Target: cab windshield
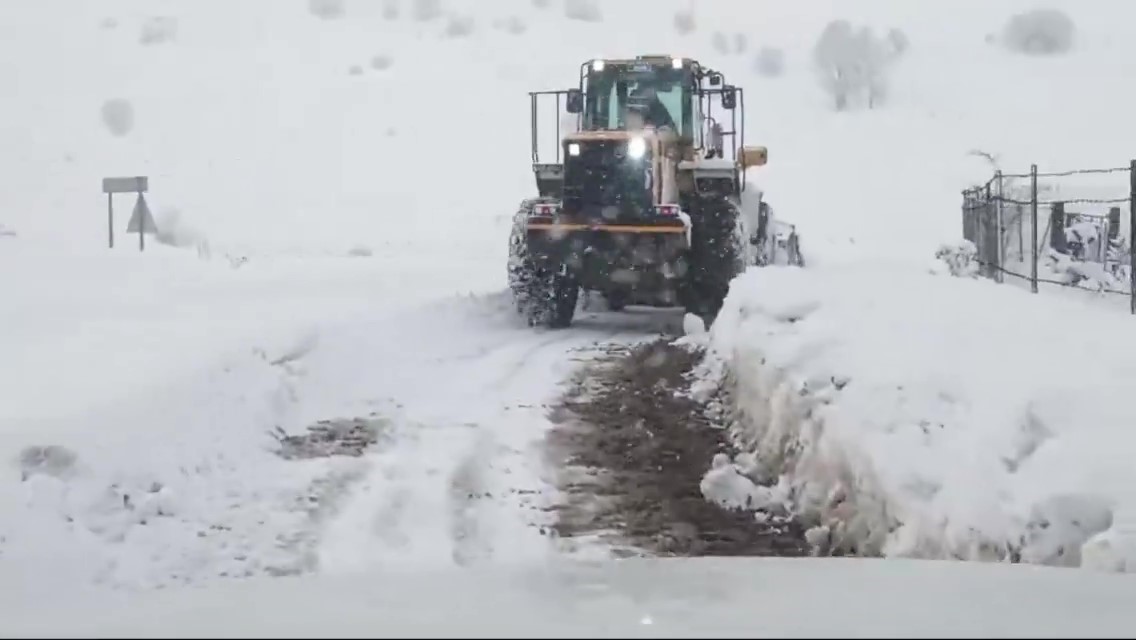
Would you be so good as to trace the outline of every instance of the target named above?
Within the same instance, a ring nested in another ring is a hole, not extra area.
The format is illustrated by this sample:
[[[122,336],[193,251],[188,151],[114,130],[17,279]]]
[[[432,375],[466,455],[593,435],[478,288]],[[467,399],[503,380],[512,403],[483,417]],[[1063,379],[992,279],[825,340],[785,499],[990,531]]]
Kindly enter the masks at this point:
[[[643,116],[646,123],[658,127],[668,126],[685,136],[692,135],[691,89],[693,81],[689,71],[659,66],[614,66],[599,72],[593,71],[588,76],[585,89],[587,97],[584,125],[587,130],[623,130],[629,128],[629,114],[637,112]]]

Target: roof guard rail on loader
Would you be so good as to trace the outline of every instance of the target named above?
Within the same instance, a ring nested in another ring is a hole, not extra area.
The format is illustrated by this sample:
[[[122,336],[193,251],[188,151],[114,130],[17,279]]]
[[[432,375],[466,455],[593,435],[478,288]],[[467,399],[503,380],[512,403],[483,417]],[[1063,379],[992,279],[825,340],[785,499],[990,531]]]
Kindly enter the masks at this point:
[[[530,101],[531,152],[533,169],[537,183],[539,194],[543,197],[559,197],[562,189],[563,177],[563,163],[561,142],[562,136],[562,116],[570,95],[578,90],[572,89],[529,92]],[[546,148],[541,146],[540,114],[540,105],[543,97],[546,101],[551,96],[555,102],[555,137],[552,142],[554,153],[548,153]]]
[[[731,167],[736,167],[741,159],[741,153],[745,143],[745,107],[744,90],[740,87],[722,84],[722,75],[708,69],[705,76],[709,78],[710,87],[702,87],[699,91],[704,133],[706,137],[702,150],[705,161],[717,158],[729,162]],[[728,113],[729,129],[726,129],[714,112],[714,102],[720,102],[723,111]],[[746,182],[746,171],[739,169],[738,186],[739,193],[744,191]]]

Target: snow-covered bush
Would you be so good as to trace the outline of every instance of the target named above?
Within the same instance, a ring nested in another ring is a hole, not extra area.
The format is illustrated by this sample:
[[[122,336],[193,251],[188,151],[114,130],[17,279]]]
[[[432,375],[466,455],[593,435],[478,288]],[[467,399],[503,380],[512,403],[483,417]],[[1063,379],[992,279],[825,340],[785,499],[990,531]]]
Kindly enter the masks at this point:
[[[144,45],[160,44],[174,41],[177,35],[178,25],[176,18],[172,17],[151,17],[144,22],[142,26],[139,38],[140,43]]]
[[[39,474],[45,474],[52,477],[61,478],[69,477],[75,473],[77,466],[77,456],[75,452],[66,447],[55,445],[29,446],[20,451],[18,462],[21,473],[21,477],[25,480],[30,477]]]
[[[449,17],[446,27],[445,33],[446,37],[455,38],[465,37],[473,33],[474,28],[474,20],[471,16],[457,15],[453,15]]]
[[[712,43],[715,50],[722,55],[728,55],[730,52],[730,45],[728,37],[724,32],[718,31],[712,35]]]
[[[159,243],[178,248],[198,248],[199,252],[206,243],[206,238],[201,232],[188,224],[184,219],[180,210],[172,207],[167,207],[155,213],[155,225],[157,229],[155,238]]]
[[[413,15],[414,19],[420,21],[429,21],[437,18],[441,16],[442,9],[440,0],[414,0]]]
[[[744,53],[748,48],[748,38],[742,33],[735,33],[733,40],[733,53],[738,54]]]
[[[101,109],[101,116],[105,126],[111,134],[120,137],[127,135],[133,129],[135,117],[132,103],[124,99],[112,99],[105,101]]]
[[[1066,14],[1058,10],[1040,9],[1015,15],[1008,20],[1003,29],[1001,39],[1002,45],[1012,51],[1029,55],[1057,55],[1067,53],[1073,46],[1076,30],[1073,20]]]
[[[518,35],[523,33],[528,29],[526,24],[519,16],[510,16],[510,17],[500,20],[495,23],[495,27],[514,35]]]
[[[1052,249],[1047,249],[1039,261],[1043,279],[1057,282],[1070,286],[1096,291],[1122,291],[1127,289],[1127,282],[1116,274],[1109,272],[1104,263],[1081,260]]]
[[[570,19],[578,20],[588,22],[598,22],[602,21],[602,14],[596,1],[594,0],[565,0],[565,16]]]
[[[15,238],[17,235],[15,231],[1,223],[0,224],[0,239],[7,238]]]
[[[381,54],[372,57],[370,64],[373,69],[381,71],[384,70],[389,69],[393,63],[391,56]]]
[[[935,257],[945,265],[951,276],[975,278],[979,275],[979,266],[976,246],[970,241],[964,240],[956,244],[943,245],[937,250]]]
[[[542,9],[547,8],[550,4],[552,0],[531,0],[532,4],[536,7]]]
[[[694,32],[697,28],[697,24],[693,8],[686,10],[681,10],[675,13],[674,18],[674,27],[677,33],[681,35],[687,35]]]
[[[335,19],[343,17],[345,13],[345,5],[344,0],[308,0],[309,12],[314,16],[324,19]]]
[[[755,70],[761,75],[767,77],[779,77],[784,73],[785,61],[784,53],[781,49],[770,47],[763,47],[757,53],[755,59]]]
[[[827,25],[814,48],[814,62],[822,85],[832,98],[838,111],[848,109],[857,97],[863,97],[868,108],[873,108],[885,97],[887,73],[892,63],[896,58],[887,39],[877,38],[870,27],[855,28],[846,20],[835,20]]]
[[[383,0],[382,11],[382,17],[387,20],[397,20],[401,14],[401,9],[399,4],[399,0]]]
[[[910,41],[905,32],[897,28],[893,28],[888,31],[886,37],[890,45],[891,51],[894,56],[901,56],[906,53],[910,46]]]

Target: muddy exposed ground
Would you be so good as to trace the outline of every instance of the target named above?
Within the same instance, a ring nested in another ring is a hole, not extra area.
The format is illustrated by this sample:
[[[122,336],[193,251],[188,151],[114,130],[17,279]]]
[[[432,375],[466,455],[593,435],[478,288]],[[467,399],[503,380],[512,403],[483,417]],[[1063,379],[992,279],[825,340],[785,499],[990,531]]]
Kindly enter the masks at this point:
[[[568,503],[558,507],[555,533],[563,538],[596,534],[632,553],[683,556],[806,556],[807,548],[800,526],[784,517],[773,517],[759,525],[752,512],[730,511],[704,500],[698,485],[716,452],[731,452],[726,432],[711,423],[700,404],[686,396],[690,384],[685,378],[700,356],[670,344],[671,340],[661,340],[628,349],[612,351],[582,372],[552,416],[556,426],[549,437],[550,455],[563,466],[559,488],[569,496]]]
[[[307,429],[305,433],[298,435],[288,435],[281,430],[271,434],[279,441],[278,455],[289,460],[344,456],[359,457],[371,447],[382,442],[387,436],[385,422],[373,415],[368,418],[359,418],[328,420],[322,420]]]

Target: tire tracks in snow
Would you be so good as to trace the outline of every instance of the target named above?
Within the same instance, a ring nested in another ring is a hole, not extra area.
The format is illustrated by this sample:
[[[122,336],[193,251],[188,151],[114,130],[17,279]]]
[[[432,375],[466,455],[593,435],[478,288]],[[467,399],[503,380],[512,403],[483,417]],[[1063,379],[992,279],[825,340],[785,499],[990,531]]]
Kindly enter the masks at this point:
[[[367,455],[372,471],[356,485],[339,514],[324,528],[317,561],[319,570],[333,574],[396,566],[418,569],[533,560],[556,551],[542,528],[552,524],[546,508],[555,492],[541,449],[549,427],[548,407],[579,362],[581,351],[599,353],[605,344],[638,342],[656,337],[653,315],[613,322],[604,316],[588,315],[577,328],[554,332],[513,326],[492,328],[488,335],[473,334],[480,344],[431,345],[412,374],[401,383],[418,390],[406,404],[399,399],[398,415],[384,415],[392,426],[390,447]],[[398,397],[397,390],[388,390],[388,395]]]

